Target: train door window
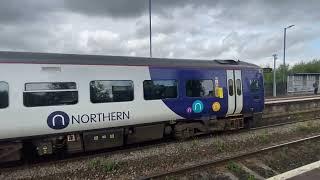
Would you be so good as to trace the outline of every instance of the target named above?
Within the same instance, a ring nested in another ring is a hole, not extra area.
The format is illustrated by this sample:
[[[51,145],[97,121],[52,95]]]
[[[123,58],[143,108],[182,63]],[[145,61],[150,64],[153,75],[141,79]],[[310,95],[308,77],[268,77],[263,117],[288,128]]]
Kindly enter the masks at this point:
[[[234,87],[233,80],[231,79],[228,80],[229,96],[233,96],[234,94]]]
[[[214,94],[213,93],[214,88],[213,81],[211,80],[188,80],[186,83],[186,95],[189,97],[213,97]]]
[[[242,80],[238,79],[236,81],[236,90],[238,96],[239,94],[239,97],[242,93],[241,81]]]
[[[28,107],[49,106],[64,105],[72,105],[77,103],[78,101],[78,91],[75,82],[46,82],[44,83],[26,83],[25,86],[25,90],[23,96],[23,101],[25,106]]]
[[[255,92],[259,90],[259,81],[257,79],[254,79],[250,80],[250,90],[251,92]]]
[[[90,99],[92,103],[99,103],[118,102],[133,101],[134,97],[134,88],[133,81],[129,80],[98,80],[94,81],[90,81]]]
[[[4,82],[0,82],[0,109],[3,109],[8,107],[9,105],[9,87],[8,83]]]
[[[143,82],[144,98],[146,100],[167,99],[170,98],[177,98],[178,91],[177,88],[177,81],[175,80],[146,80]]]

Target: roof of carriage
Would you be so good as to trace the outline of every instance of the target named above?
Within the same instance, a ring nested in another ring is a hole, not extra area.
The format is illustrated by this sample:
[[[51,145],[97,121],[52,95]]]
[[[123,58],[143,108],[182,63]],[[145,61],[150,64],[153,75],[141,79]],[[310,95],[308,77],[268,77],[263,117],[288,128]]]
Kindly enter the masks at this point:
[[[216,67],[223,67],[230,68],[234,67],[241,68],[247,67],[248,68],[259,68],[259,66],[249,63],[237,60],[211,60],[189,59],[178,59],[160,58],[138,57],[121,56],[99,55],[68,54],[48,53],[26,52],[0,51],[0,63],[15,63],[38,64],[59,64],[92,65],[108,65],[131,66],[145,66],[168,67],[201,67],[205,68]]]

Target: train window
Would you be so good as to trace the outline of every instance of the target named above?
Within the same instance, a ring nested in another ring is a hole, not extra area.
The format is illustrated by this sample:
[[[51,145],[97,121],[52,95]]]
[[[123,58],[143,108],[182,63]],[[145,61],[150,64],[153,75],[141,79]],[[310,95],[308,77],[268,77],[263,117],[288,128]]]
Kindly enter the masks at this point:
[[[26,107],[52,106],[61,105],[72,105],[77,103],[78,101],[78,92],[76,88],[76,83],[72,82],[54,82],[50,83],[44,82],[46,83],[26,83],[25,86],[25,91],[23,95],[23,100]]]
[[[231,79],[228,80],[229,96],[233,96],[234,94],[234,87],[233,80]]]
[[[259,81],[256,79],[252,79],[254,80],[250,80],[250,90],[251,92],[255,92],[259,90]]]
[[[212,97],[213,95],[213,91],[214,87],[213,82],[212,80],[188,80],[186,83],[186,95],[189,97]]]
[[[242,80],[238,79],[236,81],[236,87],[237,95],[241,96],[240,95],[242,94],[241,81]]]
[[[72,89],[76,89],[76,83],[72,82],[51,82],[47,83],[49,82],[45,83],[26,83],[25,86],[25,90],[28,91],[32,91],[49,90],[55,90]]]
[[[177,81],[175,80],[145,80],[143,83],[144,95],[144,99],[147,100],[165,99],[172,98],[176,98],[178,93],[177,86]]]
[[[133,81],[127,80],[100,80],[96,81],[91,81],[90,84],[90,99],[92,103],[100,103],[117,102],[132,101],[134,98],[134,90]]]
[[[0,82],[0,109],[3,109],[9,106],[9,96],[8,91],[9,93],[9,87],[8,83],[4,82]]]

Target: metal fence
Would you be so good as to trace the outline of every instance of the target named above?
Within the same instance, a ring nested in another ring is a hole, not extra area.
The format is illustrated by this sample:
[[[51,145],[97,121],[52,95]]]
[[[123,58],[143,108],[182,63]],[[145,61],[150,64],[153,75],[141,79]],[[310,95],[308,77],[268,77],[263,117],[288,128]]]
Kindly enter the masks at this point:
[[[268,97],[272,97],[273,95],[273,84],[272,82],[270,83],[265,82],[264,84],[265,92],[265,96]],[[286,85],[283,83],[278,83],[276,84],[277,92],[277,96],[281,96],[286,95]]]

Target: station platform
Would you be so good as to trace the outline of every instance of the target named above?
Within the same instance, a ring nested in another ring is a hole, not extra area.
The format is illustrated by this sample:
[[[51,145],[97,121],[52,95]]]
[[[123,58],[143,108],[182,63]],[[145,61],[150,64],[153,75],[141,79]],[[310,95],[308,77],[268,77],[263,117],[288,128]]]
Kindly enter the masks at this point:
[[[270,178],[267,179],[269,180],[285,180],[283,179],[292,180],[320,180],[320,161],[318,161],[313,163],[297,168],[292,170],[275,176]]]

